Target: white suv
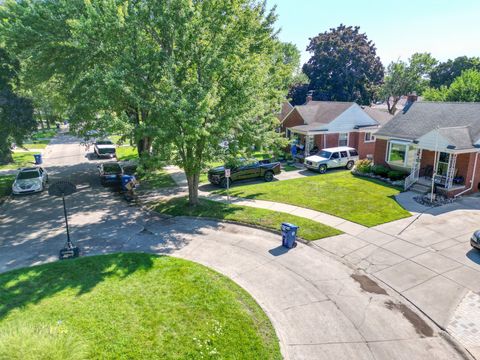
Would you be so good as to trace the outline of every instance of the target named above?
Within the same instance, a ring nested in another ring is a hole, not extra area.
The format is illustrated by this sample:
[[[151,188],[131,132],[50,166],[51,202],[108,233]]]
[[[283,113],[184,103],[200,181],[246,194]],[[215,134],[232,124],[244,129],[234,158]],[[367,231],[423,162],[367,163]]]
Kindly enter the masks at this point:
[[[305,165],[308,169],[315,170],[323,174],[330,168],[335,168],[344,167],[349,170],[352,169],[355,163],[359,158],[357,150],[353,148],[347,147],[337,147],[335,148],[327,148],[320,151],[315,155],[305,158]]]
[[[30,168],[24,168],[19,171],[13,184],[12,185],[12,192],[16,195],[36,192],[40,192],[44,190],[48,181],[48,175],[46,171],[41,167],[34,167]]]

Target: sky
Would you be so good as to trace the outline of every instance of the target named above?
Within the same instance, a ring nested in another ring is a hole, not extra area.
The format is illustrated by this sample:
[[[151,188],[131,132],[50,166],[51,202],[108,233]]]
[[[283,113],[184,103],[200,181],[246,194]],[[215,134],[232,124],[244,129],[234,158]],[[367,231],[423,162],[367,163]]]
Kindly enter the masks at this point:
[[[279,37],[282,41],[294,43],[302,53],[302,64],[311,57],[305,50],[310,38],[341,24],[349,26],[360,26],[360,32],[366,33],[368,38],[376,44],[377,52],[385,66],[399,59],[407,60],[414,52],[428,52],[441,62],[459,56],[480,56],[480,0],[415,0],[411,1],[365,0],[267,0],[268,7],[277,6],[277,28],[281,29]]]

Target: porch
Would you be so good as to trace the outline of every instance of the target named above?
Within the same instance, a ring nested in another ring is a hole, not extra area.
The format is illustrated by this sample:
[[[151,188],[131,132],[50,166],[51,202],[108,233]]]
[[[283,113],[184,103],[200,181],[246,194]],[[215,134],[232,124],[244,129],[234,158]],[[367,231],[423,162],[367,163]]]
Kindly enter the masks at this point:
[[[435,151],[414,147],[409,152],[414,155],[411,161],[411,169],[410,174],[405,180],[405,191],[412,188],[421,193],[427,193],[433,190],[437,194],[447,197],[452,197],[464,191],[467,187],[467,182],[471,169],[471,160],[473,153],[460,153],[450,149],[442,149]]]

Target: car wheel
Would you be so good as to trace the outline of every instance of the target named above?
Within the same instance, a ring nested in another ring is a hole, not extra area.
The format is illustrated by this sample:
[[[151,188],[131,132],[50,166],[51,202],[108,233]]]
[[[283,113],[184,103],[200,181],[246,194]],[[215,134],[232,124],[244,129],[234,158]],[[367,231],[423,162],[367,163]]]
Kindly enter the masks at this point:
[[[323,164],[319,166],[319,170],[318,168],[319,173],[324,174],[325,174],[327,170],[327,166],[324,164]]]
[[[354,164],[354,163],[353,161],[349,161],[348,163],[347,161],[346,168],[347,170],[351,170],[353,168]]]
[[[273,172],[269,171],[267,171],[264,175],[264,180],[267,182],[271,182],[273,180],[274,176]]]

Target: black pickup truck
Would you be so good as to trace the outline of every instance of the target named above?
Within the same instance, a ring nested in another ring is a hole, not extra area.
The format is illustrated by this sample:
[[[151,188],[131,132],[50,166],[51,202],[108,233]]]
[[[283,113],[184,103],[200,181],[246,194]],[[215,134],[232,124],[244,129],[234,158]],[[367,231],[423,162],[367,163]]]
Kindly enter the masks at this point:
[[[280,162],[271,162],[267,160],[262,161],[254,160],[240,160],[235,166],[228,166],[227,169],[230,168],[231,175],[230,178],[230,183],[242,180],[258,178],[262,178],[267,182],[274,180],[274,175],[280,174],[281,171]],[[211,184],[218,185],[222,187],[227,187],[227,180],[225,176],[225,166],[221,166],[210,169],[208,172],[208,178]]]

